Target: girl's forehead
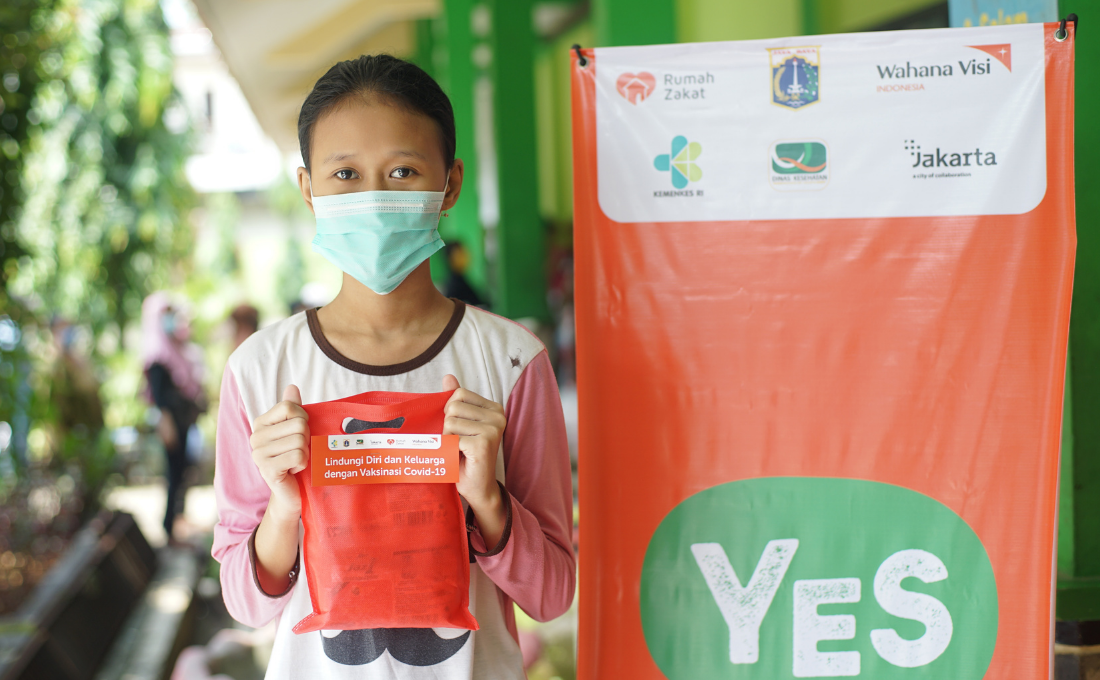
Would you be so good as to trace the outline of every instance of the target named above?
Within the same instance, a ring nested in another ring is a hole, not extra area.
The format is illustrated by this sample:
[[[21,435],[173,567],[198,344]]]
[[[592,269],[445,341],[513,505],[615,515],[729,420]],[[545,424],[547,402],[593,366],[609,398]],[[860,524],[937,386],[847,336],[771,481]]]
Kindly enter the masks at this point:
[[[378,100],[356,97],[333,107],[318,119],[314,126],[313,135],[314,158],[322,162],[330,155],[358,151],[384,152],[396,149],[414,149],[425,155],[441,155],[439,126],[430,117],[405,107]]]

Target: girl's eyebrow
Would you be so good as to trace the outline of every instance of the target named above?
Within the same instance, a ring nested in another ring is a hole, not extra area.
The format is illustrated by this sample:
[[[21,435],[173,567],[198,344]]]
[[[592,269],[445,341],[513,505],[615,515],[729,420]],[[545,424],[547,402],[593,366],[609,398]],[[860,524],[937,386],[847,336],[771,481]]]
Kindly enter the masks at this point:
[[[414,150],[400,150],[396,152],[395,151],[395,155],[402,156],[408,156],[417,158],[424,161],[428,160],[424,155]]]
[[[358,156],[353,152],[334,152],[324,160],[325,163],[342,161]],[[394,155],[401,156],[414,157],[424,161],[428,160],[424,155],[414,150],[401,150],[394,152]]]
[[[357,155],[352,152],[336,152],[327,157],[324,162],[326,163],[336,161],[340,161],[355,157]]]

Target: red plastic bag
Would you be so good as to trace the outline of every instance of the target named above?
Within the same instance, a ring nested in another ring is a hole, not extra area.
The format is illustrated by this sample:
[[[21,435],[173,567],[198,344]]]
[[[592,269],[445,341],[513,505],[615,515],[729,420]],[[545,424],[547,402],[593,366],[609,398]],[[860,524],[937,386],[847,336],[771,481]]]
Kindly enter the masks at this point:
[[[469,611],[469,553],[462,505],[455,484],[399,483],[313,487],[310,466],[296,476],[302,496],[304,566],[313,610],[292,629],[299,634],[323,629],[342,630],[445,627],[478,630],[478,624]],[[453,392],[433,394],[370,392],[340,400],[306,405],[311,436],[361,432],[415,434],[442,434],[445,404]]]

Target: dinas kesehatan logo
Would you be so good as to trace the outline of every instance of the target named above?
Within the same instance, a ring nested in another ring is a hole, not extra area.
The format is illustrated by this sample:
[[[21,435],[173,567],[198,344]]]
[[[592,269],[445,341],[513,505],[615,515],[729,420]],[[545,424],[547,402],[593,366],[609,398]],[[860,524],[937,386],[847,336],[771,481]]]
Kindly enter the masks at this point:
[[[771,80],[772,100],[774,104],[796,110],[820,101],[820,46],[803,46],[785,48],[768,48],[772,76]]]
[[[856,479],[780,477],[742,480],[712,487],[687,498],[667,514],[652,534],[643,563],[640,582],[640,617],[648,651],[667,680],[855,677],[876,680],[980,680],[985,676],[998,638],[998,593],[991,562],[977,534],[951,508],[924,494],[898,486]]]
[[[642,71],[637,73],[622,73],[616,81],[616,90],[629,102],[634,105],[639,104],[652,94],[656,86],[656,78],[650,73]]]
[[[823,140],[800,140],[798,141],[785,141],[773,143],[770,148],[770,163],[769,181],[774,188],[784,190],[819,189],[829,182],[828,159],[828,149]]]
[[[699,181],[702,177],[702,169],[694,162],[701,153],[702,147],[698,142],[690,142],[683,135],[675,137],[672,141],[670,154],[657,155],[654,160],[654,165],[657,170],[664,172],[671,172],[672,185],[677,189],[684,189],[691,182]]]

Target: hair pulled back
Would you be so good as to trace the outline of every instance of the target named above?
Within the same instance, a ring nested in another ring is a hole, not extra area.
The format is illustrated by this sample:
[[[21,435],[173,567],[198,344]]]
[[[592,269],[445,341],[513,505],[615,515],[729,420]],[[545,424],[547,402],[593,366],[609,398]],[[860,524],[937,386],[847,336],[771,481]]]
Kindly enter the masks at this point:
[[[416,65],[390,55],[380,54],[363,56],[335,64],[318,80],[302,105],[298,121],[298,135],[301,152],[307,173],[311,169],[310,156],[313,127],[316,121],[329,110],[355,96],[374,95],[388,99],[393,103],[429,117],[439,125],[443,145],[444,159],[449,170],[455,159],[456,137],[453,110],[449,99],[432,77]]]

